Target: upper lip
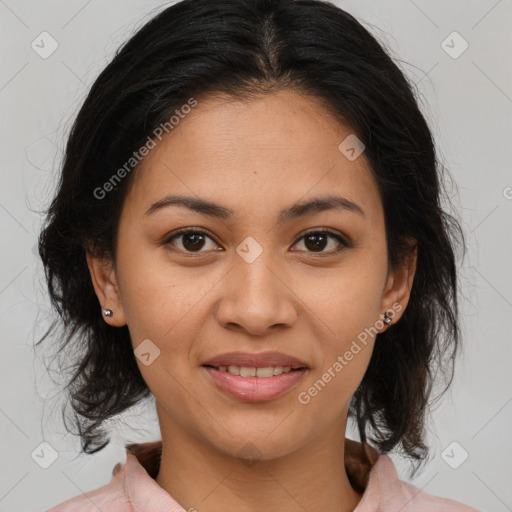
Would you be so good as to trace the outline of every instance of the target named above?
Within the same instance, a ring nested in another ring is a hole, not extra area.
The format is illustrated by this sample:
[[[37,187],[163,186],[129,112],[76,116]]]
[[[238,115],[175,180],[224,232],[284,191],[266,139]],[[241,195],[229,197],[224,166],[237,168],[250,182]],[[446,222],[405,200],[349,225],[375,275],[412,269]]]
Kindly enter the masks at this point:
[[[204,362],[203,366],[207,365],[216,367],[223,366],[253,367],[258,368],[274,366],[297,368],[307,367],[306,363],[292,356],[277,352],[250,353],[246,352],[231,352],[218,355]]]

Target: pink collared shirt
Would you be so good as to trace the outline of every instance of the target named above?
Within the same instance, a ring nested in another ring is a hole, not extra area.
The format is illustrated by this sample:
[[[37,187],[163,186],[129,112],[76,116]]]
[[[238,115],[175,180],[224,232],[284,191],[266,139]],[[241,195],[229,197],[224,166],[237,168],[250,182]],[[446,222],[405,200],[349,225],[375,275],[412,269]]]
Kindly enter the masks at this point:
[[[117,464],[114,469],[112,478],[108,484],[97,489],[70,499],[45,512],[89,512],[94,509],[104,512],[187,512],[184,508],[155,481],[159,466],[161,453],[161,440],[156,442],[128,445],[125,465]],[[389,456],[380,453],[368,444],[364,444],[372,464],[368,466],[361,457],[362,444],[346,438],[345,443],[345,466],[352,485],[364,495],[353,512],[479,512],[478,510],[459,502],[425,493],[413,485],[399,479],[393,463]]]

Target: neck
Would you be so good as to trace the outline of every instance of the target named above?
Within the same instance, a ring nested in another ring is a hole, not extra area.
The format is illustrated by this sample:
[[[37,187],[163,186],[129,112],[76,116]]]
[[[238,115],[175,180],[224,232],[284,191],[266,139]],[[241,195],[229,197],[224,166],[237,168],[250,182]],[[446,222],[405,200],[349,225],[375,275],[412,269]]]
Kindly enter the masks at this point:
[[[186,510],[200,510],[204,512],[225,512],[232,509],[241,512],[259,512],[263,508],[291,512],[303,512],[307,510],[323,510],[331,512],[352,512],[363,496],[350,486],[344,463],[345,426],[341,431],[338,423],[308,444],[278,458],[263,457],[255,460],[244,460],[215,448],[180,428],[167,417],[162,423],[162,453],[160,467],[156,482],[165,490]]]

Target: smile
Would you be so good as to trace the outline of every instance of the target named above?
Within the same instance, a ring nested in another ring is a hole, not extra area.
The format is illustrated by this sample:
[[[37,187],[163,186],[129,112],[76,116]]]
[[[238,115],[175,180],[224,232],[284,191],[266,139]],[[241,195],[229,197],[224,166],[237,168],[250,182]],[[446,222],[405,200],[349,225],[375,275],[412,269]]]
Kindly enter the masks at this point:
[[[219,366],[221,367],[207,366],[202,366],[211,378],[216,387],[229,396],[238,400],[248,402],[262,402],[272,400],[279,397],[296,386],[300,381],[308,370],[304,367],[295,369],[288,367],[272,366],[255,368],[257,367]]]

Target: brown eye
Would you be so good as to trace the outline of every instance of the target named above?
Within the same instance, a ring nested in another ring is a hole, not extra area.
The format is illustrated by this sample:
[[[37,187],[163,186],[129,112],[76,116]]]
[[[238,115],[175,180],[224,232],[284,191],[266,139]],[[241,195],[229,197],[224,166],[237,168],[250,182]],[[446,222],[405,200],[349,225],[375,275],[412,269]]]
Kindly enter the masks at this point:
[[[201,250],[206,246],[206,250],[216,249],[217,245],[209,235],[205,231],[188,229],[184,229],[175,233],[163,242],[164,245],[171,245],[184,252],[206,252]],[[208,240],[213,241],[213,246],[208,247]],[[175,243],[176,240],[179,243]]]
[[[335,253],[349,246],[349,244],[338,234],[329,230],[319,230],[315,231],[311,231],[302,236],[299,241],[305,240],[303,243],[307,252],[320,253]],[[330,244],[330,251],[329,248],[329,239],[336,241]]]

